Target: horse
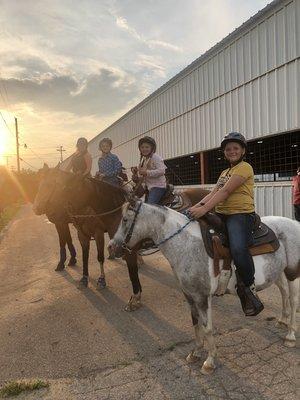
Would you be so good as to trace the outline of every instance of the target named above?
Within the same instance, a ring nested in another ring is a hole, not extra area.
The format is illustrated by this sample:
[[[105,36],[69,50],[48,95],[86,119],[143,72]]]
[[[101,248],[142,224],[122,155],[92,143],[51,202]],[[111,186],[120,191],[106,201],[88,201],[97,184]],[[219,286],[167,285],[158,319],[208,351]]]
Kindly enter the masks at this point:
[[[213,372],[215,368],[216,347],[213,335],[212,312],[212,297],[217,290],[219,275],[216,277],[214,273],[213,259],[209,257],[206,251],[198,221],[192,221],[184,215],[165,207],[155,206],[143,203],[138,200],[133,200],[124,207],[122,220],[114,237],[109,244],[110,248],[115,249],[126,246],[131,249],[144,238],[150,238],[157,244],[163,255],[167,258],[185,296],[190,306],[192,319],[195,331],[196,347],[186,358],[189,363],[199,360],[199,350],[202,346],[201,332],[208,345],[208,356],[201,368],[202,373],[209,374]],[[299,285],[300,267],[300,223],[287,218],[271,216],[261,218],[277,235],[280,245],[278,250],[274,253],[253,256],[257,290],[262,290],[274,283],[279,287],[282,297],[283,310],[280,321],[288,325],[288,332],[284,341],[285,345],[295,347],[296,317]],[[228,292],[235,295],[236,275],[233,272],[228,285]],[[290,302],[291,312],[288,322],[288,302]]]
[[[128,193],[120,187],[113,186],[105,182],[92,178],[85,177],[60,170],[59,168],[48,168],[48,172],[44,175],[44,179],[37,194],[34,205],[34,211],[38,214],[45,213],[46,209],[57,211],[61,210],[69,204],[72,206],[68,213],[73,215],[72,220],[79,233],[83,252],[83,276],[81,280],[83,286],[87,286],[88,268],[88,256],[89,242],[83,233],[89,228],[84,223],[89,224],[96,220],[98,225],[97,250],[102,276],[104,273],[104,232],[107,231],[111,239],[116,232],[122,217],[122,206],[127,200]],[[125,308],[126,311],[134,311],[141,307],[141,298],[142,288],[139,277],[137,258],[137,248],[131,252],[125,251],[123,256],[126,262],[132,286],[132,294]],[[200,201],[209,191],[198,188],[196,189],[188,189],[183,193],[181,207],[187,207]],[[175,195],[171,195],[167,200],[170,204],[174,199]],[[84,219],[83,209],[87,215]]]
[[[100,266],[100,275],[97,281],[97,288],[102,289],[106,287],[106,282],[104,268],[104,223],[95,214],[94,210],[90,208],[87,204],[78,204],[68,200],[66,193],[66,184],[68,183],[71,188],[72,183],[77,176],[71,173],[60,170],[58,165],[56,168],[50,168],[46,165],[44,166],[43,177],[39,189],[34,201],[33,210],[37,215],[46,214],[46,215],[55,216],[55,221],[56,226],[65,228],[68,227],[68,222],[72,222],[77,230],[79,240],[82,248],[83,274],[78,287],[81,289],[88,286],[88,266],[90,241],[93,236],[97,245],[98,255],[98,259]],[[76,215],[71,215],[67,208],[72,206],[72,211]],[[62,270],[60,262],[56,270],[58,271]],[[124,201],[122,197],[122,204]]]
[[[70,221],[67,214],[64,209],[54,212],[50,213],[47,209],[46,204],[43,208],[47,211],[45,213],[49,221],[54,224],[59,238],[60,252],[59,251],[60,256],[59,260],[55,269],[55,271],[60,271],[64,270],[67,257],[66,248],[66,244],[70,253],[70,258],[67,266],[75,266],[77,262],[76,255],[76,251],[72,241],[72,237],[70,232],[69,225]],[[44,164],[44,167],[37,172],[41,180],[49,168],[47,164]],[[37,194],[36,199],[38,200]],[[35,208],[35,204],[33,207]]]

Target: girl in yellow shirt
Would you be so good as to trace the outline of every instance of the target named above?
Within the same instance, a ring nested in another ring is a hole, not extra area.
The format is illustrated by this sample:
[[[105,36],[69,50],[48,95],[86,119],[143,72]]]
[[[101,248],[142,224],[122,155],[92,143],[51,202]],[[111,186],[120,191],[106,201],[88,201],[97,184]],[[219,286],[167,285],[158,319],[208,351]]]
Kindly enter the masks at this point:
[[[262,311],[264,307],[256,293],[254,282],[254,276],[255,272],[253,260],[248,248],[253,242],[252,234],[254,223],[254,174],[251,165],[243,160],[246,151],[247,143],[243,135],[236,132],[231,132],[222,141],[221,145],[225,158],[229,163],[230,167],[222,172],[215,187],[210,194],[205,197],[202,201],[191,208],[190,212],[193,217],[197,219],[201,217],[214,208],[226,225],[231,253],[236,269],[237,279],[238,283],[237,288],[237,293],[240,298],[243,310],[246,316],[253,316]]]

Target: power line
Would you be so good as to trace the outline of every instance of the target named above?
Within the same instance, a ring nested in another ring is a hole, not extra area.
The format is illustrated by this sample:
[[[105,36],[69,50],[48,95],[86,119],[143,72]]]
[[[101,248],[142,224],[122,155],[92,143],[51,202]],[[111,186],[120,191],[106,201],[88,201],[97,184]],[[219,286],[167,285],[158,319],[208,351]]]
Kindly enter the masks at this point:
[[[8,125],[1,111],[0,110],[0,114],[9,132],[14,136],[15,136],[15,135],[11,130]]]
[[[23,158],[19,157],[20,160],[31,168],[38,170],[38,168],[33,166],[24,160]]]

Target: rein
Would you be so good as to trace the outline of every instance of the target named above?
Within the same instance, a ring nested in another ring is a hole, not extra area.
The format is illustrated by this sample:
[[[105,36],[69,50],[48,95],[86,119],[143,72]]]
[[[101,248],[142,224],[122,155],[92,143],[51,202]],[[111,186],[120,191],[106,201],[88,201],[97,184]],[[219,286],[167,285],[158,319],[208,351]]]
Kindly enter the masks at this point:
[[[135,214],[134,218],[122,245],[122,248],[130,253],[132,253],[132,249],[127,246],[127,244],[130,240],[132,236],[139,212],[140,212],[141,206],[144,202],[140,201],[138,207],[134,210]],[[189,220],[182,226],[176,231],[172,234],[155,244],[158,247],[168,241],[182,232],[190,223],[194,221],[189,212],[187,211],[188,212],[183,212],[183,213]]]
[[[74,218],[90,218],[101,217],[112,214],[122,209],[123,205],[120,206],[110,211],[98,214],[81,214],[75,215],[77,214],[71,214],[70,209],[70,207],[67,207],[67,211],[69,215],[70,216]]]

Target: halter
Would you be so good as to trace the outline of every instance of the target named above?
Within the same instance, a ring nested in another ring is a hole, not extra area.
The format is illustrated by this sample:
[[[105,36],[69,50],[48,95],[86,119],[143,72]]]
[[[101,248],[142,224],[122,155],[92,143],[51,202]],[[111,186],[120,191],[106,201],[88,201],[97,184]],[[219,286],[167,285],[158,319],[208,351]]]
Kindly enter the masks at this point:
[[[129,242],[132,236],[133,232],[141,206],[143,202],[139,201],[137,208],[133,209],[132,207],[131,210],[135,212],[134,218],[129,229],[124,241],[122,245],[122,248],[130,253],[132,252],[132,248],[131,250],[127,245]],[[188,211],[181,213],[184,214],[188,219],[188,221],[172,234],[163,239],[158,243],[155,245],[158,247],[174,237],[183,231],[190,223],[194,221],[194,220]]]
[[[122,245],[122,248],[130,253],[131,253],[132,249],[130,249],[127,245],[131,239],[136,222],[140,209],[141,209],[142,201],[140,201],[139,200],[138,205],[135,209],[131,208],[132,212],[133,210],[135,214],[133,220],[126,236]]]

